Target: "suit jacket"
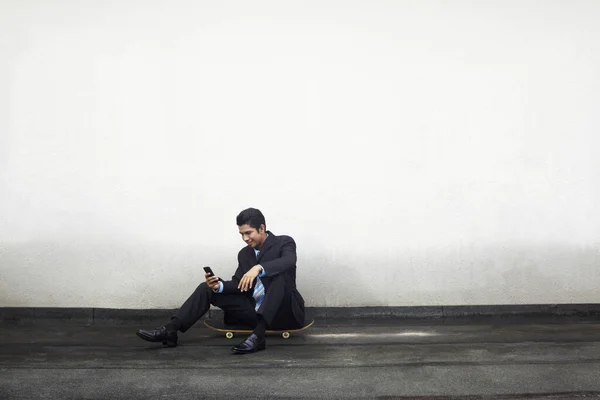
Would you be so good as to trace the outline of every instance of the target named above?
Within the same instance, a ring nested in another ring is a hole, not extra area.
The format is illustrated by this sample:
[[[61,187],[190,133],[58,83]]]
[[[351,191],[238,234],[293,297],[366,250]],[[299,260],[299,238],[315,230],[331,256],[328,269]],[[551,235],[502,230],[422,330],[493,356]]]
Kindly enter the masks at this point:
[[[234,293],[239,294],[238,285],[243,275],[251,269],[254,265],[260,264],[263,268],[266,276],[260,278],[268,295],[270,282],[274,277],[282,276],[285,281],[285,292],[291,296],[291,304],[282,304],[282,307],[289,307],[289,312],[293,314],[295,320],[301,325],[304,323],[304,301],[296,287],[296,262],[297,258],[295,241],[291,237],[283,235],[277,236],[268,230],[268,236],[263,245],[260,251],[258,260],[252,247],[248,246],[241,249],[238,254],[238,266],[230,281],[223,282],[223,294]],[[244,293],[251,297],[254,291],[250,290]],[[256,281],[252,284],[254,289]]]

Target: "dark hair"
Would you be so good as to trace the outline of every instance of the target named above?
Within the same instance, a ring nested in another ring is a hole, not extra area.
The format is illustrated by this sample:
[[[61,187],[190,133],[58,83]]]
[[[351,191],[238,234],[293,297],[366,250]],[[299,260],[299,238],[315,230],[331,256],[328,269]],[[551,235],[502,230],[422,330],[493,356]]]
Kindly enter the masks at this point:
[[[261,211],[257,209],[253,208],[249,208],[244,210],[237,216],[236,221],[238,226],[242,226],[242,225],[246,224],[254,228],[258,231],[262,223],[266,226],[265,218]]]

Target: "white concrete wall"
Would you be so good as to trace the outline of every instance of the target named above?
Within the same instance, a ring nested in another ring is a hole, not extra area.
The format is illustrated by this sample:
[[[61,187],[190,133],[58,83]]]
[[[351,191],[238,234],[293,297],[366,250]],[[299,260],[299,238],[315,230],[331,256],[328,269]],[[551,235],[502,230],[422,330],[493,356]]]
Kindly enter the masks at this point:
[[[203,278],[202,266],[209,265],[222,276],[232,275],[241,243],[234,220],[239,210],[251,206],[262,209],[272,232],[291,234],[298,243],[299,286],[310,306],[381,306],[600,302],[600,2],[594,0],[384,1],[146,1],[4,0],[0,2],[0,306],[21,306],[146,308],[177,307]]]

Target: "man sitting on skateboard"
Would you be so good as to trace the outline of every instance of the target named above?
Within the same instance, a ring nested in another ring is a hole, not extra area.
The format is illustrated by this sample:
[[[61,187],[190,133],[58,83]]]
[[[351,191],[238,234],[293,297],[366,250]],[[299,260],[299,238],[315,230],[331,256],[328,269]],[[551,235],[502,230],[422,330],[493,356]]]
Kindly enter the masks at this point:
[[[238,266],[231,280],[225,281],[208,273],[204,274],[206,281],[201,283],[181,307],[176,315],[166,325],[154,330],[138,330],[137,335],[142,339],[153,342],[160,342],[174,348],[178,340],[177,331],[185,332],[209,310],[211,304],[224,310],[226,324],[236,324],[250,327],[254,330],[244,341],[232,348],[233,353],[240,355],[266,349],[265,330],[290,329],[301,328],[304,324],[304,301],[296,287],[296,244],[290,236],[277,236],[267,230],[264,216],[258,209],[250,208],[241,212],[237,217],[239,232],[247,246],[241,249],[238,254]]]

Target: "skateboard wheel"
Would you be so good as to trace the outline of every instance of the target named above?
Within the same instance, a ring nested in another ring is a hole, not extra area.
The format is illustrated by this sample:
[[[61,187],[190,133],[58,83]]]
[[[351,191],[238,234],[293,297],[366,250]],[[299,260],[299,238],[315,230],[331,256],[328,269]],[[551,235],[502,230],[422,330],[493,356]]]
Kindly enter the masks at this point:
[[[284,339],[288,339],[290,337],[290,333],[288,332],[284,332],[283,331],[282,336]]]
[[[233,338],[234,335],[233,332],[227,332],[225,336],[226,336],[227,339],[229,339]]]

